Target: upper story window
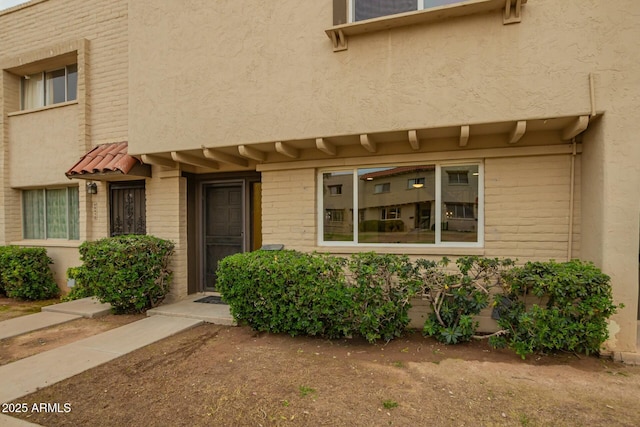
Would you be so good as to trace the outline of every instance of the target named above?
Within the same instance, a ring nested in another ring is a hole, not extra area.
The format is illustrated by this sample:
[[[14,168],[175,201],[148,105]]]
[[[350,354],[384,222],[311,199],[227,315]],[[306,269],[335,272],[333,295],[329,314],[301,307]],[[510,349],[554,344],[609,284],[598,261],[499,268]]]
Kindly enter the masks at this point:
[[[468,171],[453,170],[447,172],[449,184],[468,184],[469,182]]]
[[[71,101],[77,99],[77,64],[73,64],[54,70],[41,72],[24,76],[21,81],[21,109],[25,110],[37,108],[64,102]]]
[[[350,0],[350,5],[349,9],[350,15],[350,22],[354,22],[402,13],[407,12],[432,8],[462,2],[462,0]]]

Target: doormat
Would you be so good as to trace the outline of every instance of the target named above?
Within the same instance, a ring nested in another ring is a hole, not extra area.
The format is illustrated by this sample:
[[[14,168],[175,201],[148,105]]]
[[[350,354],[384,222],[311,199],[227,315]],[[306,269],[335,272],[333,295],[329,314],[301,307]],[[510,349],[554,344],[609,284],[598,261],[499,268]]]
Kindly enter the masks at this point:
[[[208,296],[195,300],[194,301],[194,302],[201,303],[222,304],[226,304],[227,303],[223,302],[221,297],[219,296]]]

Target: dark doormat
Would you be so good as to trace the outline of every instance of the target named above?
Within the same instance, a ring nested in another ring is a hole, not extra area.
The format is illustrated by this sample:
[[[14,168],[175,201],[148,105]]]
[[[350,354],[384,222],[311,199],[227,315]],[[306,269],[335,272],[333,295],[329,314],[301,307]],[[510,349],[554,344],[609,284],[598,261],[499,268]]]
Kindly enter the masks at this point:
[[[223,302],[221,297],[219,296],[208,296],[195,300],[194,301],[194,302],[201,303],[222,304],[226,304],[227,303]]]

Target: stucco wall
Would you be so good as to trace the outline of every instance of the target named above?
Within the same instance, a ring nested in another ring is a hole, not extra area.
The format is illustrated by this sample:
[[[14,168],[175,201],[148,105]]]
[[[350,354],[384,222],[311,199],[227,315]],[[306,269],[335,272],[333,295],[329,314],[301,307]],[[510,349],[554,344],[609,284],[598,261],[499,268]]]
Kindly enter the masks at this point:
[[[332,1],[302,2],[291,0],[265,3],[252,0],[208,3],[157,2],[141,0],[130,5],[130,84],[136,88],[130,99],[132,149],[137,152],[168,151],[178,142],[184,149],[349,134],[528,118],[570,115],[590,111],[588,76],[598,65],[597,51],[607,48],[592,25],[595,0],[563,2],[541,0],[525,5],[521,24],[503,26],[500,11],[350,37],[348,50],[335,53],[324,31],[332,25]],[[601,22],[618,18],[619,8],[599,7]]]
[[[90,83],[90,113],[87,118],[89,131],[94,145],[101,142],[127,139],[128,101],[127,63],[128,59],[127,28],[127,0],[111,0],[107,2],[98,0],[46,0],[18,8],[0,12],[0,26],[2,33],[0,40],[0,66],[23,64],[32,57],[31,53],[68,42],[84,39],[88,40],[87,79]],[[19,109],[17,102],[8,113]],[[73,155],[76,159],[78,154],[74,151]]]
[[[128,139],[128,80],[127,1],[117,0],[107,2],[95,0],[40,0],[0,12],[0,126],[0,244],[36,245],[45,247],[54,261],[52,268],[59,286],[65,291],[67,267],[79,264],[77,247],[81,241],[60,242],[55,240],[22,241],[21,188],[40,188],[58,185],[80,185],[80,240],[107,236],[107,195],[105,186],[99,185],[99,194],[89,197],[84,190],[84,181],[69,181],[64,174],[90,147],[100,143]],[[19,95],[21,70],[44,71],[71,63],[64,58],[74,54],[78,64],[78,100],[70,105],[56,105],[27,113],[20,113],[20,100]]]
[[[73,104],[32,113],[9,117],[9,144],[10,158],[9,167],[11,171],[10,178],[10,185],[15,188],[34,186],[67,185],[72,184],[63,173],[73,165],[73,157],[65,155],[77,140],[77,105]]]

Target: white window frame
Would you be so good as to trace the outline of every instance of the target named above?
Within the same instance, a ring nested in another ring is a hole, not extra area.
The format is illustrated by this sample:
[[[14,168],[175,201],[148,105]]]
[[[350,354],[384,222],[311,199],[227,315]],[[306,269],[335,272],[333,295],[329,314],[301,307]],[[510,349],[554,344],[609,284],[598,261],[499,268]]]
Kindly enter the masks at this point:
[[[428,161],[416,163],[380,164],[360,165],[349,168],[342,167],[318,169],[317,174],[317,186],[316,193],[318,209],[317,214],[318,246],[353,247],[416,248],[446,247],[451,248],[484,248],[484,213],[485,209],[484,174],[484,162],[480,159],[470,159],[461,161]],[[478,166],[478,196],[477,242],[442,242],[442,231],[440,226],[435,227],[435,243],[398,243],[394,244],[382,243],[370,243],[362,244],[358,242],[358,222],[354,222],[353,241],[324,241],[324,217],[323,188],[324,182],[322,174],[340,172],[351,172],[353,176],[353,201],[352,208],[354,212],[359,212],[358,197],[358,169],[406,166],[419,166],[424,164],[435,165],[435,224],[442,224],[442,213],[444,205],[442,198],[442,167],[458,167]]]
[[[78,69],[77,63],[75,64],[71,64],[35,73],[22,77],[20,84],[20,106],[21,110],[28,110],[45,107],[71,101],[77,100]],[[47,103],[47,75],[60,70],[64,70],[64,82],[65,86],[64,89],[65,101]],[[35,75],[41,75],[43,84],[42,87],[42,92],[38,94],[41,100],[42,106],[32,107],[25,107],[26,101],[24,96],[25,86],[25,81]],[[76,89],[75,91],[76,95],[74,99],[69,99],[69,68],[74,66],[76,67],[75,74],[76,72]]]
[[[364,22],[362,21],[355,21],[355,6],[356,0],[348,0],[349,4],[348,5],[348,21],[346,21],[350,23],[359,22]],[[425,10],[424,0],[417,0],[417,7],[416,11]],[[452,4],[458,3],[462,3],[466,0],[459,0]],[[439,6],[435,6],[427,8],[428,9],[436,7],[441,7]],[[392,15],[385,15],[388,16],[394,16]],[[406,11],[402,13],[407,13]],[[448,5],[450,4],[445,4]]]

